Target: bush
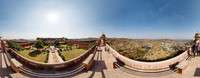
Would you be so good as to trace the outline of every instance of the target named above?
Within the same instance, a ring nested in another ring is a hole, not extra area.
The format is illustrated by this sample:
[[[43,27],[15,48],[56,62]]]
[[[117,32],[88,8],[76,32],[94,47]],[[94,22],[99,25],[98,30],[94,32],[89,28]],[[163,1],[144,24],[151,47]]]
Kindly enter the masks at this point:
[[[43,62],[48,63],[49,54],[49,50],[47,50],[47,53],[46,60]]]
[[[8,42],[7,41],[9,48],[11,48],[16,51],[22,51],[23,49],[21,46],[14,42]]]
[[[60,47],[60,52],[62,52],[62,49]]]
[[[24,49],[29,50],[32,48],[30,47]]]
[[[66,45],[71,47],[72,45],[73,44],[68,44]]]
[[[62,55],[59,51],[59,56],[61,56]]]
[[[58,50],[58,53],[61,58],[65,61],[66,61],[64,56],[61,54],[60,50]]]
[[[98,44],[95,42],[91,43],[90,44],[88,47],[89,48],[93,47],[91,46]]]
[[[62,54],[61,58],[65,61],[65,58]]]

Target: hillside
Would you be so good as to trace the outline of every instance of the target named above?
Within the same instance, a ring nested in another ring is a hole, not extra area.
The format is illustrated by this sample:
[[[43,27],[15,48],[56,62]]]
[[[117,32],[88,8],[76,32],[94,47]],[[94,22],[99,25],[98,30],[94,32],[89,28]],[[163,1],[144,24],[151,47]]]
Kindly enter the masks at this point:
[[[131,59],[147,61],[155,61],[164,60],[170,58],[179,54],[180,54],[187,49],[187,47],[191,45],[191,41],[189,39],[188,41],[180,40],[163,39],[155,40],[144,40],[134,39],[116,38],[108,38],[106,41],[111,47],[121,54]]]

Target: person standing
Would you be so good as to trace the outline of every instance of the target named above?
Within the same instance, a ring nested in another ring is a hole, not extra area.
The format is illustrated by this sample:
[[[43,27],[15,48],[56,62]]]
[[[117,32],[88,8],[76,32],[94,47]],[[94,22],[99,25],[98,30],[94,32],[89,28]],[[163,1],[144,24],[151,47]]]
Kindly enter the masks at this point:
[[[199,57],[200,53],[200,46],[198,42],[197,47],[197,54]]]
[[[192,47],[193,53],[195,58],[195,52],[196,42]]]

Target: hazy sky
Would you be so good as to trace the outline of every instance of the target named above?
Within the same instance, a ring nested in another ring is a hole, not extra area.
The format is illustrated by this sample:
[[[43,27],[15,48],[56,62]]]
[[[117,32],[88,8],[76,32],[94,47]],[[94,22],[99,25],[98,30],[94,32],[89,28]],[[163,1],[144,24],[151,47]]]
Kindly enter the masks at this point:
[[[37,37],[57,37],[78,38],[95,37],[99,37],[103,31],[107,37],[133,38],[148,38],[155,39],[159,38],[182,39],[193,39],[194,35],[200,28],[200,0],[0,0],[0,32],[4,39],[23,38],[30,39],[34,39]]]

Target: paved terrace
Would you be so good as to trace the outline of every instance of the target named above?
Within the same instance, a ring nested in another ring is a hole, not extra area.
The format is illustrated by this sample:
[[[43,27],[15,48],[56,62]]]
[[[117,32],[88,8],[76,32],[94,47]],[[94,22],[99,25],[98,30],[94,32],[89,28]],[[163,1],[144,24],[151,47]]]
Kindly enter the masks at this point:
[[[11,69],[10,64],[6,55],[7,54],[2,52],[1,43],[0,45],[0,78],[27,78],[25,76],[19,73],[16,73]]]
[[[193,58],[188,62],[190,62],[190,66],[189,67],[184,74],[180,75],[182,74],[175,73],[163,76],[155,77],[145,77],[132,75],[122,71],[119,69],[112,69],[111,67],[108,59],[109,57],[108,53],[103,50],[104,47],[99,47],[99,51],[97,51],[94,59],[95,59],[93,66],[87,71],[88,70],[83,70],[83,71],[72,76],[72,78],[196,78],[200,77],[200,56],[198,57]],[[28,77],[20,73],[13,73],[15,72],[11,70],[10,65],[6,56],[4,52],[3,54],[1,51],[0,56],[0,77],[4,78],[5,77],[21,78],[25,78]]]

